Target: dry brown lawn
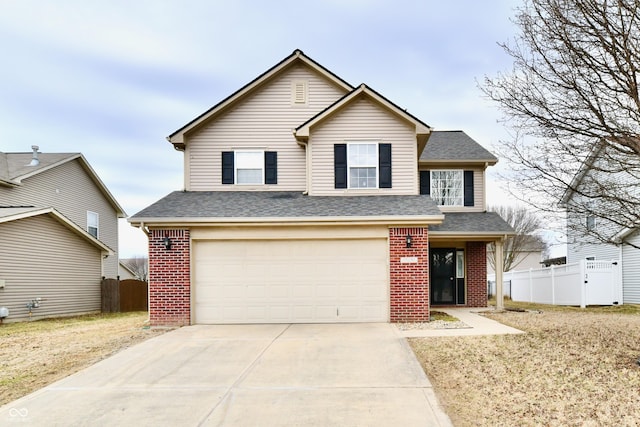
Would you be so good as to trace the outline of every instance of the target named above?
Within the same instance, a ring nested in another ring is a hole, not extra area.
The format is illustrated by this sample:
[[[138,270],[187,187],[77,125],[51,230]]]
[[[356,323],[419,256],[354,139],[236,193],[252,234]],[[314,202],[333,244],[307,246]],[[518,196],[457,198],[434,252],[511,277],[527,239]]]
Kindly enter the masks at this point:
[[[163,330],[144,328],[148,316],[146,312],[92,315],[27,322],[0,324],[0,406],[14,400],[82,369],[125,348],[159,334]]]
[[[542,311],[492,313],[489,317],[527,332],[519,335],[469,337],[447,337],[412,339],[410,343],[434,387],[442,405],[456,426],[638,426],[640,420],[640,306],[629,306],[579,309],[544,306],[529,306]]]

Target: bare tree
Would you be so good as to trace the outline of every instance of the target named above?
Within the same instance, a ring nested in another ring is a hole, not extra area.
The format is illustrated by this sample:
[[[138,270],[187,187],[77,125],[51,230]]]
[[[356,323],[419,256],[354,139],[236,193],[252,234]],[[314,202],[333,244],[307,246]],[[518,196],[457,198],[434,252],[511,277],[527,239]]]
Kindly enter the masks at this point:
[[[493,206],[488,209],[497,213],[508,223],[514,228],[516,234],[506,239],[504,243],[503,258],[503,271],[509,271],[515,268],[527,255],[526,251],[532,247],[538,247],[545,253],[548,247],[545,241],[533,234],[543,229],[543,222],[538,216],[523,206]],[[492,242],[487,248],[488,262],[495,271],[495,246]]]
[[[520,28],[514,41],[500,45],[514,60],[513,71],[484,79],[481,90],[501,107],[505,123],[511,132],[511,138],[500,143],[499,154],[510,162],[510,171],[505,176],[514,195],[539,209],[549,212],[558,210],[558,202],[568,194],[579,195],[570,199],[572,211],[609,222],[618,229],[637,226],[640,222],[640,97],[638,80],[640,76],[640,0],[524,0],[524,5],[516,10],[515,24]],[[601,241],[611,241],[611,229],[590,229],[584,224],[574,224]],[[574,179],[586,161],[592,171],[586,182]]]
[[[136,275],[139,280],[146,281],[148,280],[148,258],[143,256],[137,256],[135,257],[126,259],[122,259],[121,262],[125,265]]]

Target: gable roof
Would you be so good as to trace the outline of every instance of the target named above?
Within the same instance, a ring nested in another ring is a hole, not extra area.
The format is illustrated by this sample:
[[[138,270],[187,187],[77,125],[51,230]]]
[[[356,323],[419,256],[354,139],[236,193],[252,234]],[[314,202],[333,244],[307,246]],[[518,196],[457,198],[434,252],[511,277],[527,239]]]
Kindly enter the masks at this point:
[[[604,141],[600,140],[592,149],[578,171],[573,177],[568,187],[565,191],[559,203],[559,206],[566,206],[578,187],[593,165],[595,161],[600,155],[605,146]]]
[[[113,255],[115,252],[101,241],[94,237],[86,231],[52,207],[43,208],[32,206],[21,206],[17,207],[0,207],[0,224],[41,215],[49,215],[73,232],[88,241],[93,245],[100,249],[107,255]]]
[[[454,131],[433,131],[426,145],[419,158],[419,162],[440,163],[475,163],[482,162],[490,165],[494,165],[499,161],[496,157],[464,132],[459,129]]]
[[[366,85],[362,84],[311,118],[294,130],[295,137],[300,141],[307,141],[312,127],[322,122],[335,113],[356,100],[365,97],[375,102],[397,116],[414,125],[421,151],[432,130],[429,126]]]
[[[255,225],[257,223],[290,223],[362,222],[372,223],[376,221],[398,224],[436,224],[442,222],[444,217],[430,196],[419,195],[343,196],[308,196],[298,192],[198,191],[175,191],[128,219],[134,225],[152,225],[172,223],[226,223],[246,223]]]
[[[123,218],[127,215],[119,204],[91,166],[81,153],[42,153],[38,152],[38,164],[34,165],[30,165],[33,156],[33,152],[25,153],[0,153],[0,185],[11,187],[16,187],[22,185],[22,181],[28,178],[72,161],[77,160],[85,171],[114,209],[119,218]]]
[[[251,93],[266,82],[295,63],[302,63],[313,69],[346,91],[350,91],[354,88],[344,80],[304,54],[301,50],[296,49],[293,53],[226,98],[180,128],[167,137],[167,140],[173,144],[175,149],[184,150],[184,134],[224,111],[236,102]]]

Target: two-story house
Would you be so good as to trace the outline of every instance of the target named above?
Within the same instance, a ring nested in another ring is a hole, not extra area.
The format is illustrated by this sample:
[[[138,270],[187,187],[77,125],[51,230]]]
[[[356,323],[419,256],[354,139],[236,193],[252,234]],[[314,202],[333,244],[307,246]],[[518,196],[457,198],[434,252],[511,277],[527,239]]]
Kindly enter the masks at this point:
[[[498,160],[463,132],[435,132],[431,127],[364,84],[354,87],[298,50],[169,136],[168,141],[184,154],[184,190],[172,193],[128,219],[133,225],[143,228],[149,236],[150,319],[153,324],[369,322],[428,321],[430,305],[481,307],[487,304],[486,265],[486,243],[501,241],[513,231],[498,215],[485,210],[485,168]]]
[[[632,201],[637,198],[639,189],[637,170],[619,170],[621,165],[607,163],[618,154],[607,153],[607,144],[597,143],[571,182],[559,204],[566,209],[567,225],[567,263],[571,264],[583,260],[611,262],[621,265],[622,299],[623,303],[640,304],[640,248],[640,227],[633,225],[637,217],[637,205]],[[614,212],[615,219],[609,217],[610,212]]]
[[[22,320],[30,316],[39,317],[74,314],[100,310],[100,284],[103,277],[115,278],[118,274],[118,219],[127,216],[81,153],[40,153],[35,145],[32,153],[0,153],[0,234],[4,241],[0,248],[0,305],[9,309],[8,321]]]

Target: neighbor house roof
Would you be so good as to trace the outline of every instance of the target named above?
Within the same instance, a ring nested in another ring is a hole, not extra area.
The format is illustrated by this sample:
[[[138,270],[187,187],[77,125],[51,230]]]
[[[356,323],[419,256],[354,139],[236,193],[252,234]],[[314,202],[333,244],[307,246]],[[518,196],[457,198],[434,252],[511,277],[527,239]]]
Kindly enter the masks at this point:
[[[305,122],[295,129],[294,134],[298,140],[303,141],[308,140],[312,127],[320,123],[354,101],[365,97],[373,101],[398,117],[415,126],[415,130],[419,143],[419,149],[423,148],[432,129],[426,124],[363,83],[359,86],[339,99],[328,107]]]
[[[191,130],[196,128],[213,117],[224,111],[236,102],[251,93],[257,88],[288,67],[295,63],[303,63],[316,71],[338,86],[342,88],[346,91],[350,91],[354,88],[350,84],[312,59],[304,54],[301,50],[297,49],[290,55],[226,98],[168,136],[167,140],[173,144],[176,149],[184,150],[184,135]]]
[[[298,192],[198,191],[194,192],[176,191],[134,215],[128,220],[135,225],[147,225],[171,223],[242,223],[341,222],[377,222],[404,224],[433,224],[440,223],[444,217],[432,199],[428,196],[415,195],[353,196],[306,196]]]
[[[490,152],[483,147],[463,131],[457,130],[455,131],[433,131],[430,136],[426,145],[419,158],[419,162],[438,163],[476,163],[481,162],[493,165],[497,163],[498,159]]]
[[[103,251],[106,255],[113,255],[114,251],[102,242],[94,237],[72,221],[53,208],[49,207],[44,208],[32,206],[21,206],[17,207],[9,206],[8,207],[0,206],[0,224],[41,215],[48,215],[52,217],[69,229]]]
[[[38,164],[30,165],[33,158],[33,152],[22,153],[0,153],[0,185],[15,187],[22,185],[22,181],[28,178],[54,168],[71,161],[77,160],[86,172],[115,210],[119,218],[123,218],[127,215],[102,181],[81,153],[37,153]]]
[[[429,235],[433,237],[441,237],[439,236],[453,237],[457,236],[467,238],[492,236],[497,237],[516,234],[511,226],[495,212],[447,212],[443,223],[429,227]]]

